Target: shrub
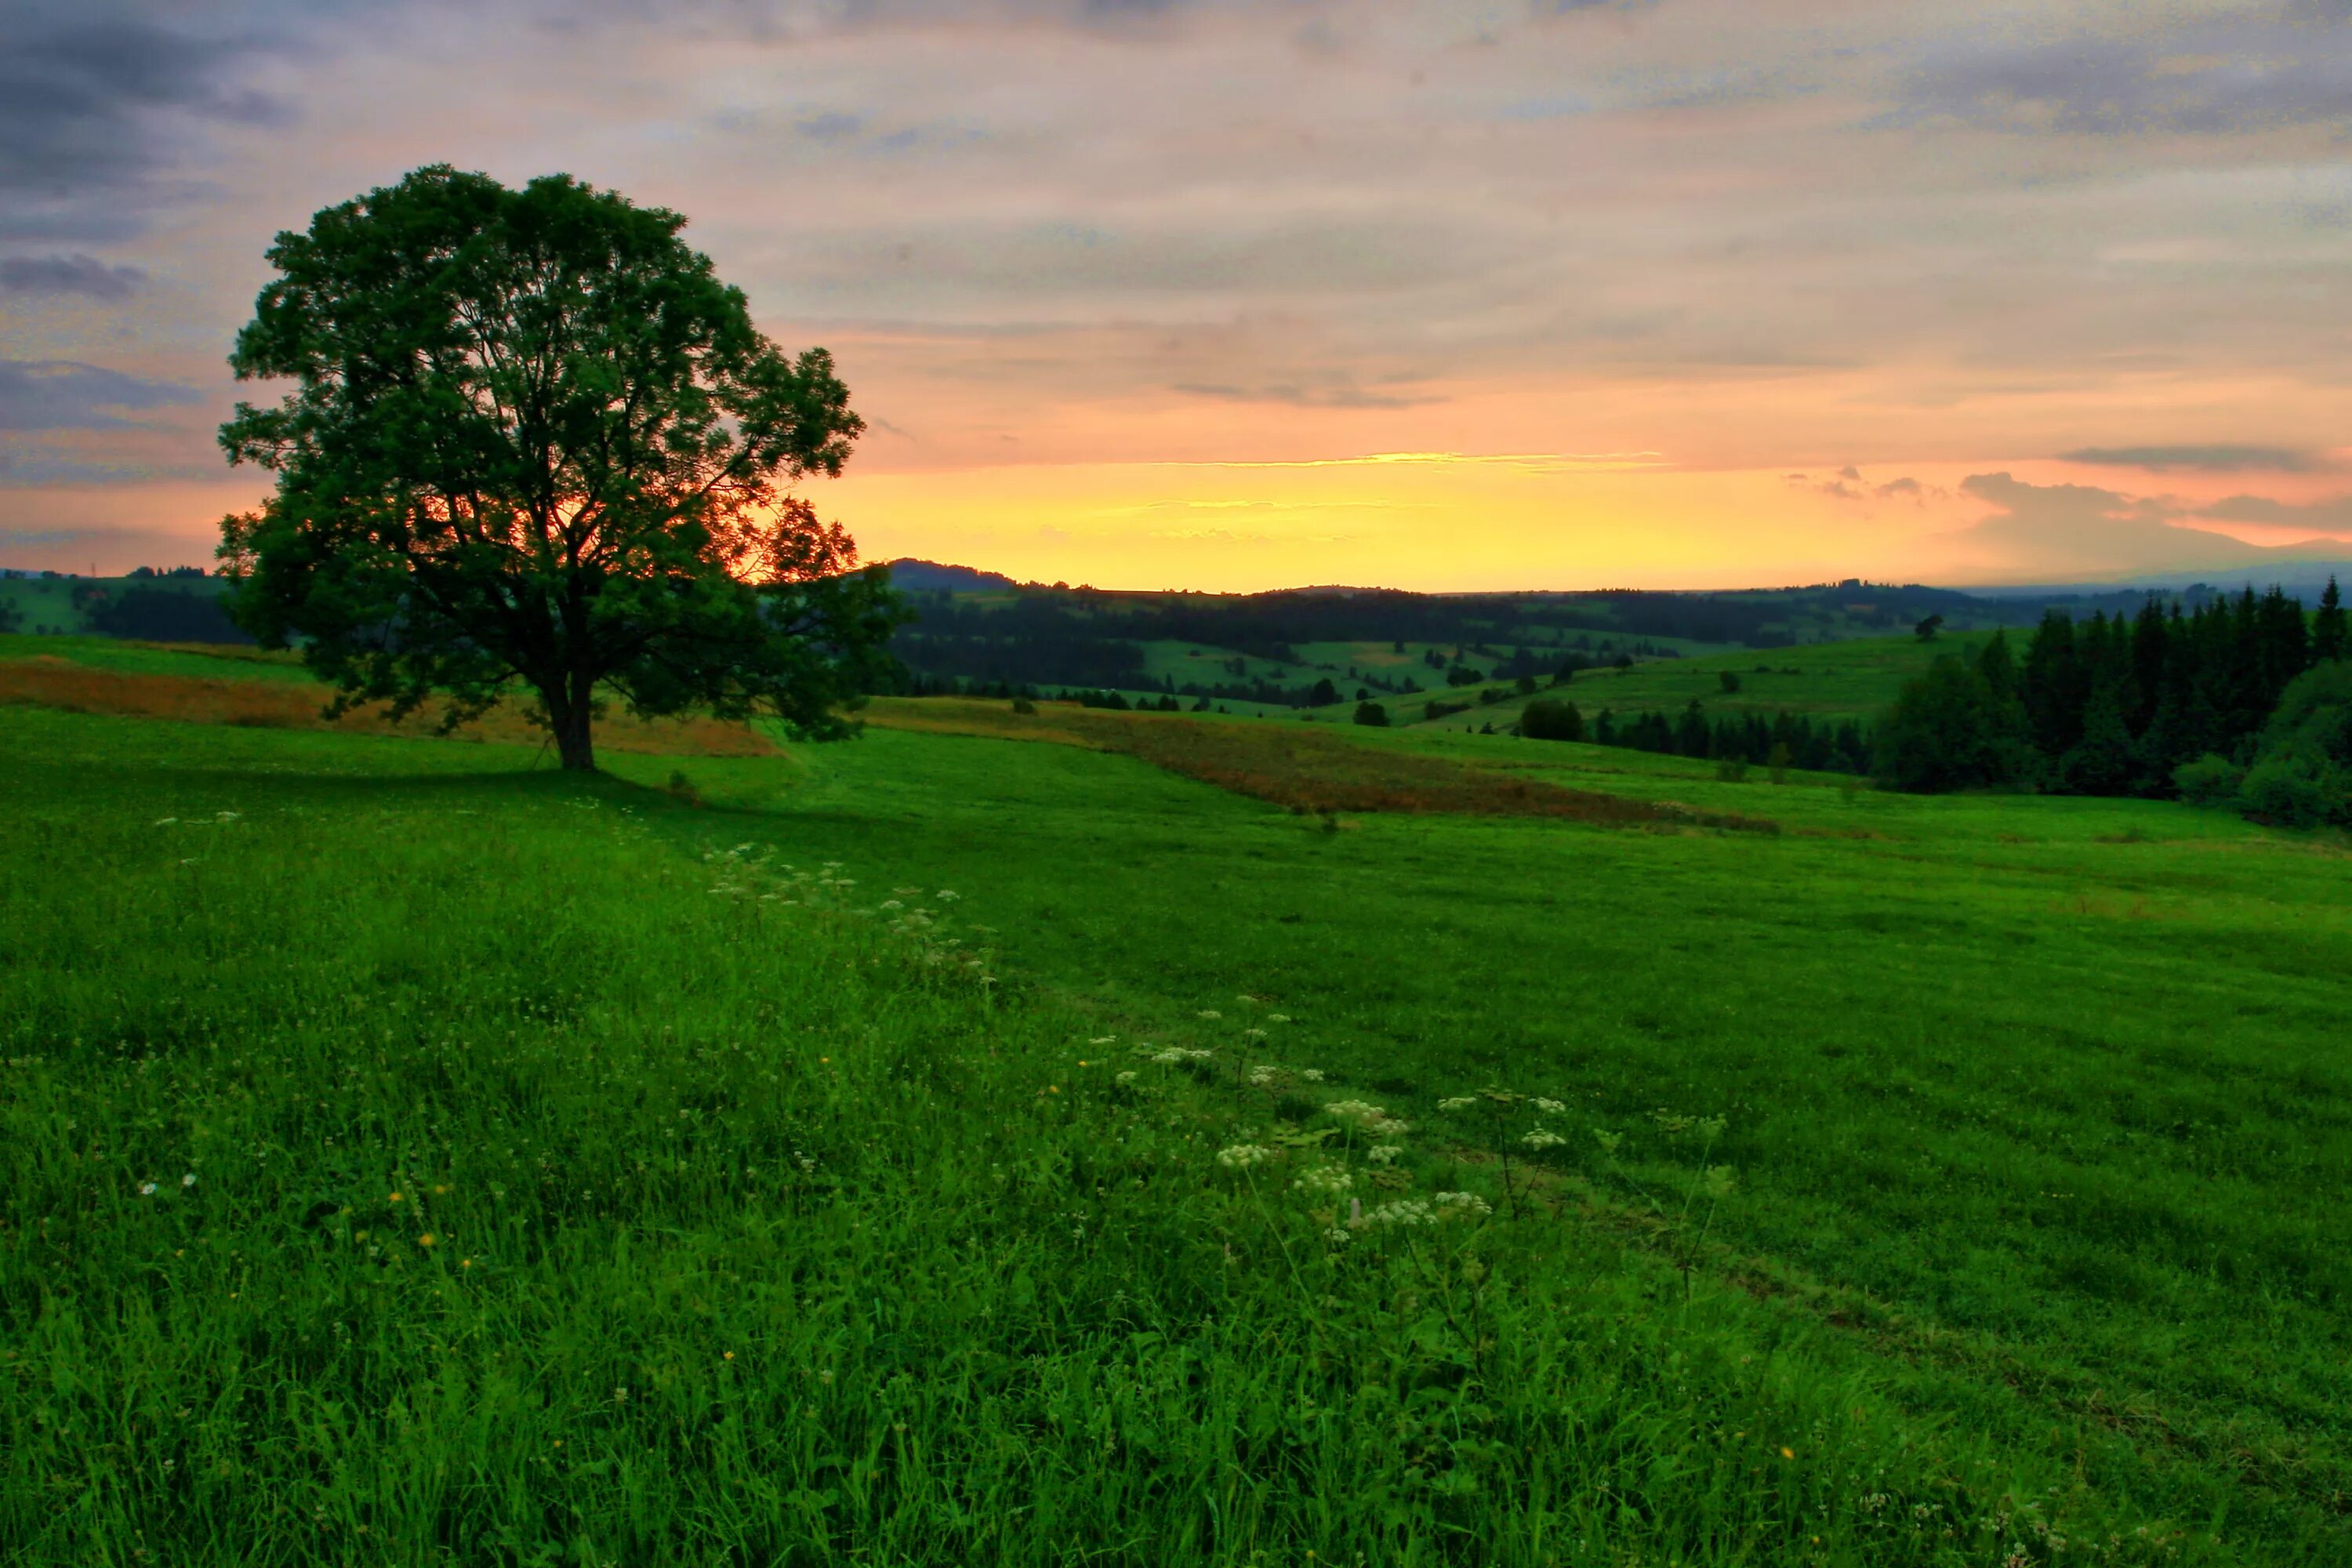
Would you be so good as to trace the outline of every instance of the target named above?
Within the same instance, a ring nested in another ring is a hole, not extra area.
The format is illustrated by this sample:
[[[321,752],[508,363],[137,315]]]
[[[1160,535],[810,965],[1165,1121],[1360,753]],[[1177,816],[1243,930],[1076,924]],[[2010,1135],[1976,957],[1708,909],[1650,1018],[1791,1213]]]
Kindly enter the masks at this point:
[[[1717,763],[1716,777],[1718,782],[1734,783],[1746,783],[1750,764],[1743,758],[1723,758]]]
[[[1583,739],[1583,721],[1580,711],[1574,703],[1555,698],[1539,698],[1527,705],[1520,717],[1520,733],[1527,738],[1574,742]]]
[[[1026,697],[1015,697],[1012,701],[1011,710],[1013,713],[1021,715],[1034,715],[1037,710],[1034,703]]]
[[[2312,748],[2296,747],[2272,753],[2257,763],[2247,773],[2240,790],[2240,802],[2247,816],[2270,825],[2295,828],[2312,828],[2332,822],[2352,821],[2352,777]]]
[[[1375,701],[1366,700],[1359,702],[1354,712],[1354,722],[1360,725],[1377,727],[1387,727],[1391,721],[1383,705]]]
[[[2182,800],[2194,805],[2210,806],[2228,804],[2237,796],[2245,772],[2221,756],[2209,752],[2200,758],[2179,765],[2173,773],[2173,783]]]

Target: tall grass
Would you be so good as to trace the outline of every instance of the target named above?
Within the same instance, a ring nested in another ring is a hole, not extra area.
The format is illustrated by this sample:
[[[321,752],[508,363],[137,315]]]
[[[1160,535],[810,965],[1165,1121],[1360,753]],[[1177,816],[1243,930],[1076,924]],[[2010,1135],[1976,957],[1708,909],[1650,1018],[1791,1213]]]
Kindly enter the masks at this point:
[[[0,1552],[21,1563],[1360,1563],[1959,1564],[2228,1560],[2199,1531],[2125,1510],[2058,1462],[1998,1451],[1907,1409],[1886,1384],[1736,1291],[1685,1279],[1557,1194],[1511,1219],[1486,1161],[1430,1132],[1383,1131],[1404,1153],[1375,1161],[1355,1091],[1294,1059],[1254,1083],[1233,1052],[1279,1059],[1280,1039],[1168,1051],[1171,1017],[1102,1017],[1007,970],[951,888],[871,886],[857,866],[786,865],[755,842],[699,861],[672,847],[677,807],[609,779],[368,775],[369,742],[251,736],[270,771],[54,758],[0,774],[11,832],[1,845]]]

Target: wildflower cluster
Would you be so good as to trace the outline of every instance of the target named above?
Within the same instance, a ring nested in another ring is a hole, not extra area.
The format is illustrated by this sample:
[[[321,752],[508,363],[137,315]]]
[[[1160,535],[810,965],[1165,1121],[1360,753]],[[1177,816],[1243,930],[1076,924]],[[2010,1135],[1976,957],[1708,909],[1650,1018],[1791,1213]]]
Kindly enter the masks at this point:
[[[1463,1192],[1439,1192],[1428,1199],[1405,1198],[1390,1201],[1369,1210],[1358,1210],[1348,1222],[1355,1229],[1404,1228],[1431,1226],[1448,1222],[1472,1223],[1491,1215],[1492,1206],[1475,1194]]]
[[[1375,1136],[1400,1137],[1412,1131],[1412,1123],[1390,1116],[1383,1108],[1357,1099],[1325,1103],[1324,1111],[1341,1121],[1352,1121]]]
[[[1244,1169],[1271,1161],[1277,1157],[1276,1151],[1265,1146],[1252,1143],[1237,1143],[1220,1150],[1216,1156],[1219,1165],[1234,1169]]]
[[[911,942],[923,966],[961,974],[984,985],[992,984],[994,952],[984,945],[969,946],[967,938],[944,930],[945,916],[924,904],[925,889],[914,886],[894,888],[889,897],[870,907],[853,907],[849,902],[857,879],[842,874],[844,863],[827,860],[814,871],[773,859],[774,847],[745,843],[730,848],[707,850],[703,858],[719,878],[709,889],[712,894],[779,906],[822,909],[866,919],[883,919],[891,933]],[[961,894],[943,888],[929,895],[929,901],[942,906],[959,900]],[[965,929],[983,938],[993,933],[988,928],[973,925]]]
[[[1348,1191],[1353,1184],[1353,1176],[1343,1167],[1327,1164],[1307,1168],[1293,1183],[1293,1188],[1311,1194],[1336,1194]]]

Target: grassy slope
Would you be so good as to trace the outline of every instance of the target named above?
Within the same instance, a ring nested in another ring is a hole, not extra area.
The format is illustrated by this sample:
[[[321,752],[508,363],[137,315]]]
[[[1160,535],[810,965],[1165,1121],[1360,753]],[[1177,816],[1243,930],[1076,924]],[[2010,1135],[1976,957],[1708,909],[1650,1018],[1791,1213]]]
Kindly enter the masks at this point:
[[[222,590],[220,579],[39,578],[0,577],[0,605],[13,606],[20,615],[23,634],[82,635],[90,631],[88,615],[74,607],[71,595],[76,588],[93,584],[116,592],[131,586],[177,594],[211,597]]]
[[[265,679],[303,682],[311,679],[294,652],[273,653],[249,646],[152,642],[113,638],[99,635],[47,636],[0,634],[0,660],[47,658],[125,673]]]
[[[1622,717],[1651,709],[1676,716],[1695,696],[1714,718],[1756,713],[1768,718],[1784,710],[1820,721],[1873,720],[1891,703],[1900,684],[1944,654],[1968,655],[1980,647],[1990,633],[1948,635],[1927,644],[1910,637],[1858,640],[1769,650],[1743,650],[1676,660],[1644,661],[1626,670],[1597,669],[1580,672],[1567,688],[1544,693],[1573,700],[1590,719],[1606,707]],[[1528,700],[1513,692],[1507,700],[1433,721],[1452,728],[1490,721],[1501,728],[1515,721]],[[1418,720],[1425,697],[1390,704],[1395,720]],[[1475,700],[1481,688],[1432,694],[1443,700]],[[1738,676],[1741,690],[1724,693],[1719,678],[1724,671]],[[2023,645],[2011,634],[2012,647],[2021,654]]]
[[[1629,1215],[1670,1170],[1650,1111],[1724,1112],[1743,1189],[1715,1221],[1732,1250],[1701,1271],[1708,1334],[1665,1348],[1700,1366],[1706,1400],[1746,1397],[1737,1358],[1781,1335],[1791,1398],[1864,1382],[1874,1451],[1934,1471],[1981,1444],[2077,1523],[2112,1508],[2129,1555],[2135,1520],[2219,1526],[2229,1561],[2331,1561],[2343,1548],[2346,1222],[2310,1194],[2339,1189],[2351,1163],[2339,978],[2352,952],[2340,852],[2162,805],[2058,801],[1912,801],[1821,787],[1724,786],[1670,759],[1436,733],[1360,738],[1784,821],[1782,837],[1610,833],[1522,822],[1364,818],[1334,834],[1118,759],[1057,747],[885,733],[794,761],[687,763],[715,811],[693,815],[638,797],[642,831],[617,838],[560,783],[498,774],[406,783],[384,775],[499,766],[499,749],[199,730],[16,711],[0,714],[10,752],[51,760],[18,781],[10,931],[36,933],[47,1004],[15,1013],[22,1039],[109,1034],[207,983],[179,949],[233,971],[205,1009],[276,1039],[296,1003],[269,995],[284,961],[239,931],[331,928],[314,990],[342,1039],[369,1038],[384,986],[466,1035],[507,994],[592,994],[656,1079],[699,1070],[654,1054],[650,1037],[699,946],[723,941],[751,969],[688,986],[731,1041],[775,1040],[777,1010],[846,1034],[859,1005],[898,1006],[861,988],[835,1003],[711,923],[709,894],[669,873],[657,847],[773,841],[788,858],[848,860],[869,885],[953,885],[1000,934],[1005,974],[1048,987],[1017,1019],[909,1024],[916,1033],[1013,1027],[1038,1052],[1099,1020],[1232,1050],[1231,1026],[1191,1016],[1245,989],[1297,1017],[1286,1059],[1318,1065],[1423,1122],[1439,1095],[1497,1080],[1570,1101],[1556,1179]],[[33,1258],[98,1298],[125,1288],[30,1241],[38,1216],[116,1203],[72,1185],[60,1121],[128,1094],[153,1124],[104,1151],[110,1180],[169,1163],[190,1135],[168,1092],[103,1056],[10,1097],[15,1156],[47,1163],[12,1215],[11,1311],[29,1310]],[[531,867],[598,867],[559,903],[568,930],[646,921],[643,961],[613,945],[462,959],[437,931],[506,931],[551,884]],[[283,843],[205,902],[146,820],[229,808],[269,818]],[[1864,1485],[1834,1426],[1835,1460],[1805,1471],[1830,1504],[1822,1561],[1933,1561],[1874,1534]],[[1814,1561],[1803,1540],[1754,1536],[1658,1474],[1633,1489],[1693,1510],[1675,1546],[1706,1561]],[[709,1270],[743,1246],[740,1206],[704,1203],[652,1227]],[[1605,1314],[1641,1266],[1579,1252],[1542,1261],[1542,1278]],[[593,1102],[531,1091],[539,1140],[653,1138],[661,1120],[600,1128]],[[568,1310],[586,1316],[631,1277],[608,1256],[619,1195],[576,1216],[598,1265]],[[579,1405],[608,1376],[595,1346],[548,1341],[538,1379]],[[394,843],[465,843],[412,895]],[[525,1020],[538,1083],[561,1081],[561,1031]],[[1616,1549],[1664,1540],[1648,1511],[1590,1536]],[[521,1345],[527,1315],[478,1326],[470,1354]],[[384,1072],[371,1115],[406,1117],[404,1079]],[[801,930],[790,938],[825,975],[856,974]],[[1032,1280],[1076,1267],[1038,1232]],[[1626,1165],[1601,1159],[1591,1128],[1629,1133]],[[1475,1519],[1524,1510],[1516,1471]],[[667,759],[614,758],[622,777],[666,778]],[[483,1416],[481,1441],[515,1442],[513,1411]],[[235,1315],[215,1275],[193,1310]],[[676,1326],[677,1297],[654,1293],[647,1321]],[[415,906],[407,922],[365,913],[369,899]],[[1333,1542],[1288,1521],[1259,1540]],[[1675,1467],[1726,1464],[1701,1446],[1676,1449]],[[377,1476],[389,1455],[362,1446],[352,1473]],[[195,1030],[191,1067],[231,1048]],[[1066,1319],[1050,1342],[1096,1354]],[[1750,1308],[1727,1278],[1781,1305]],[[1616,1233],[1574,1225],[1580,1249]],[[214,1222],[223,1238],[267,1216]]]

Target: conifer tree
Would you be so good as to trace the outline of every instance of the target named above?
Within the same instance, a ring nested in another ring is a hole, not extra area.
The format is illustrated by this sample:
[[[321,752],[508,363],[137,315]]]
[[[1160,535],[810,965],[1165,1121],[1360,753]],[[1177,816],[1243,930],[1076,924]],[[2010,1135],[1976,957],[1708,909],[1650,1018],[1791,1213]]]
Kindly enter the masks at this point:
[[[2311,655],[2314,664],[2344,658],[2347,652],[2347,620],[2336,578],[2331,574],[2312,624]]]

